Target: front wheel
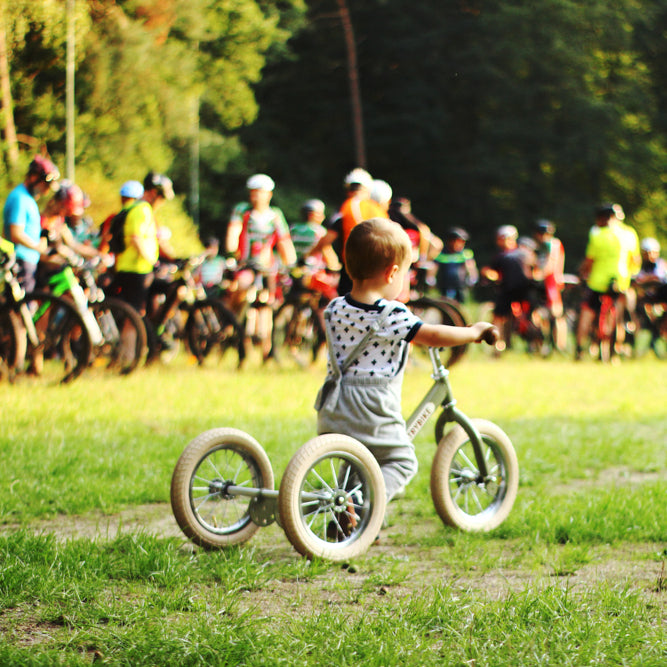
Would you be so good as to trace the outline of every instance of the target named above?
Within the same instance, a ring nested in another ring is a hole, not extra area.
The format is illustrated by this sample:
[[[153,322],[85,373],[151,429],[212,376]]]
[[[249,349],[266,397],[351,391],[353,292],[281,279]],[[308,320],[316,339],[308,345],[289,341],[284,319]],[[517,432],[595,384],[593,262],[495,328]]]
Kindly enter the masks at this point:
[[[232,356],[238,356],[238,365],[242,362],[245,356],[244,337],[240,326],[234,314],[219,301],[212,299],[208,299],[195,302],[191,307],[186,324],[186,336],[190,352],[201,366],[215,349],[221,358],[227,355]]]
[[[379,465],[368,449],[352,437],[336,434],[327,434],[313,438],[302,446],[290,461],[281,482],[279,496],[279,509],[281,524],[288,538],[297,551],[308,558],[318,557],[335,562],[346,561],[364,553],[379,534],[385,513],[386,501],[384,480]]]
[[[129,304],[119,299],[112,297],[106,297],[103,301],[90,304],[103,336],[103,343],[95,351],[96,361],[110,369],[124,375],[131,373],[142,363],[147,352],[147,336],[144,323],[138,312]]]
[[[246,542],[253,536],[260,526],[251,519],[251,506],[254,495],[241,495],[230,487],[244,487],[248,489],[274,489],[274,480],[271,465],[267,455],[259,443],[245,432],[230,428],[218,428],[204,432],[188,444],[178,460],[172,476],[171,487],[171,505],[176,520],[184,534],[196,544],[207,549],[216,549]]]
[[[467,531],[490,531],[503,522],[511,510],[517,494],[519,475],[519,466],[515,451],[509,437],[494,423],[480,419],[473,419],[472,423],[481,436],[483,452],[488,474],[486,478],[482,478],[478,469],[473,445],[466,431],[458,424],[444,436],[437,449],[431,471],[431,494],[437,513],[445,524]]]
[[[33,372],[39,375],[53,368],[63,384],[76,378],[87,368],[92,356],[92,344],[84,322],[74,306],[66,299],[42,292],[35,292],[25,295],[24,302],[27,307],[26,316],[32,317],[38,340],[37,348],[30,344],[28,348],[28,354]]]

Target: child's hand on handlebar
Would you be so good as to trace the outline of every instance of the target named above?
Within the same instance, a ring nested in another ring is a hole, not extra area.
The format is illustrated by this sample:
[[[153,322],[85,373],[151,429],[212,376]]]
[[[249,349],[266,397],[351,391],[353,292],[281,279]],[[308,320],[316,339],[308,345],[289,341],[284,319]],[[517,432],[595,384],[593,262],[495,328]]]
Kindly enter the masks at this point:
[[[498,328],[492,324],[484,322],[478,322],[474,327],[480,330],[480,334],[476,341],[479,343],[484,342],[490,345],[495,345],[500,336]]]

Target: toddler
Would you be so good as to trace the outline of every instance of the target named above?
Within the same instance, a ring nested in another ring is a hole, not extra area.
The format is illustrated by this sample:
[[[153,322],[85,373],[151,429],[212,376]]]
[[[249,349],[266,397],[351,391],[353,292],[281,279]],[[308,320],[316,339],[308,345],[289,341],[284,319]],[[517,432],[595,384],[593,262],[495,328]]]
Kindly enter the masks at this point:
[[[387,219],[373,218],[359,224],[351,231],[345,247],[345,265],[353,284],[350,292],[331,301],[325,312],[329,358],[327,379],[317,398],[318,433],[341,433],[355,438],[368,447],[379,463],[385,482],[388,503],[417,473],[417,461],[413,444],[408,436],[401,408],[401,386],[410,343],[433,347],[447,347],[482,341],[494,343],[498,330],[489,323],[479,322],[467,328],[424,323],[396,298],[404,291],[412,254],[410,238],[400,225]]]

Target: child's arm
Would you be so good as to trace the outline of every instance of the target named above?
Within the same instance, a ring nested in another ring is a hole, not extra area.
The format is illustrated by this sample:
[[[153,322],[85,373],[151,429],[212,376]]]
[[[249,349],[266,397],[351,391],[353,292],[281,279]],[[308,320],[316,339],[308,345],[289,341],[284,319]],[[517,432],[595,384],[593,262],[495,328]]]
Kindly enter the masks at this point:
[[[443,325],[422,324],[412,340],[416,344],[431,347],[449,347],[483,341],[491,345],[495,343],[499,336],[498,328],[487,322],[479,322],[467,327]]]

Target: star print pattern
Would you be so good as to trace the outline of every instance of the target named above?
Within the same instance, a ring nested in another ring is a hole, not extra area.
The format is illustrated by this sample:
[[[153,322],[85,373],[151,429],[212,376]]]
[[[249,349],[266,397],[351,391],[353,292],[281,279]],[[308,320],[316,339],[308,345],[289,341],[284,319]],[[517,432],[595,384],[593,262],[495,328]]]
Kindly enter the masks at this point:
[[[405,347],[415,334],[421,324],[421,320],[408,310],[404,304],[391,301],[390,312],[380,330],[374,334],[346,372],[346,375],[393,378],[399,370],[404,356]],[[347,356],[346,351],[353,349],[371,328],[372,322],[377,319],[386,302],[381,300],[372,306],[355,302],[348,295],[334,299],[327,307],[330,314],[329,324],[334,357],[339,367]]]

